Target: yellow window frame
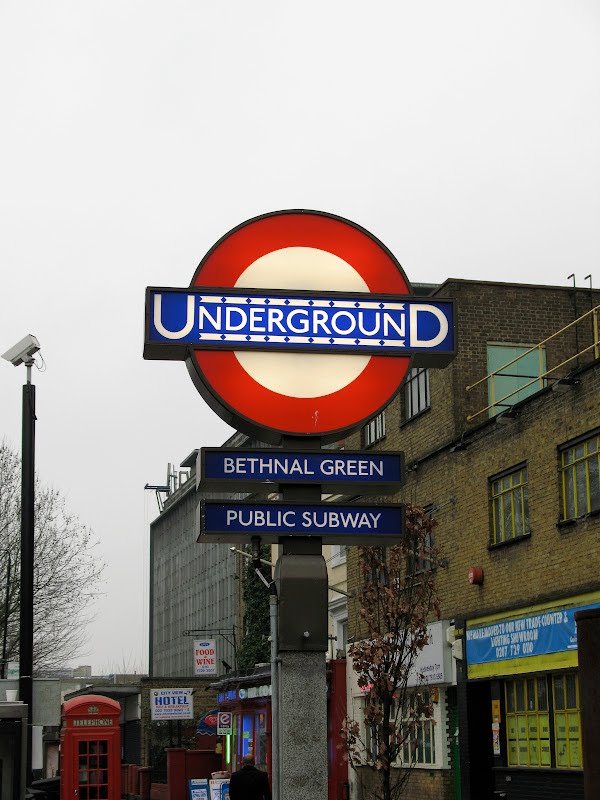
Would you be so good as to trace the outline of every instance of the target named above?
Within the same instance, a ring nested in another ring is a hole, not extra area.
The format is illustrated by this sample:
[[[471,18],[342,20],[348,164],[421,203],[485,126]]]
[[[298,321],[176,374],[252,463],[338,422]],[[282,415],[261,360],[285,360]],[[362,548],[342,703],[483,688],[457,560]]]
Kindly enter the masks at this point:
[[[490,479],[491,487],[492,523],[492,544],[499,544],[525,536],[529,532],[528,507],[528,479],[527,464]],[[508,495],[510,499],[510,535],[508,535],[507,526],[505,520],[505,499]],[[515,508],[516,503],[520,506],[522,529],[517,531]],[[498,516],[501,520],[498,525]]]
[[[577,673],[568,673],[556,674],[552,676],[552,686],[554,713],[554,736],[556,767],[562,769],[582,769],[581,727],[580,718],[580,705],[579,686]],[[574,677],[575,685],[575,705],[567,704],[567,680]],[[558,709],[556,701],[556,685],[561,684],[563,698],[565,699],[564,708]],[[564,726],[564,737],[559,735],[562,731],[561,721]]]
[[[563,520],[576,518],[592,511],[592,489],[590,473],[590,465],[595,457],[600,469],[600,433],[564,448],[561,453],[562,512]],[[585,473],[585,497],[580,499],[577,477],[577,468],[583,466]],[[569,515],[567,508],[569,495],[572,494],[573,515]],[[576,455],[578,449],[583,446],[583,454],[579,456]],[[570,475],[571,491],[568,491],[568,479]]]

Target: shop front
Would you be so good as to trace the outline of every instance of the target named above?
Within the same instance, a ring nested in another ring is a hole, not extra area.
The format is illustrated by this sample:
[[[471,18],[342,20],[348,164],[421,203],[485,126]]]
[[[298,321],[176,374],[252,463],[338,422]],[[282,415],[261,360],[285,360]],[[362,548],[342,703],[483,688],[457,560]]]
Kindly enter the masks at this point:
[[[495,797],[510,800],[527,800],[534,796],[543,796],[549,800],[578,800],[583,797],[583,772],[578,674],[577,634],[574,616],[576,611],[600,606],[600,591],[568,598],[561,601],[531,606],[468,621],[466,626],[467,696],[470,755],[481,767],[479,787],[491,787]]]
[[[456,737],[452,735],[457,728],[456,668],[452,653],[453,628],[449,620],[441,620],[428,625],[428,643],[418,655],[407,682],[410,704],[416,703],[419,696],[425,704],[432,704],[433,716],[421,719],[405,744],[396,765],[399,769],[412,764],[413,770],[410,781],[410,796],[432,796],[447,798],[456,796],[452,785],[451,768],[458,757]],[[348,706],[350,716],[359,723],[363,745],[371,740],[364,723],[364,708],[369,702],[366,691],[358,686],[357,676],[352,667],[352,661],[349,657],[347,663]],[[351,773],[351,799],[364,795],[369,777],[360,771]]]
[[[222,759],[222,769],[232,773],[241,767],[243,756],[252,752],[257,767],[267,772],[270,783],[272,779],[271,679],[270,674],[270,665],[256,667],[252,672],[242,675],[231,673],[216,683],[218,711],[231,713],[231,732],[221,737]],[[348,769],[343,752],[340,747],[342,722],[346,715],[346,660],[331,660],[327,668],[328,762],[328,800],[348,800]]]
[[[243,757],[252,752],[257,767],[267,772],[271,776],[272,767],[271,752],[271,697],[270,674],[261,676],[265,682],[261,684],[248,684],[241,678],[236,679],[237,686],[231,686],[218,692],[217,701],[219,711],[229,711],[232,716],[231,733],[222,736],[222,747],[223,769],[232,772],[240,769]]]

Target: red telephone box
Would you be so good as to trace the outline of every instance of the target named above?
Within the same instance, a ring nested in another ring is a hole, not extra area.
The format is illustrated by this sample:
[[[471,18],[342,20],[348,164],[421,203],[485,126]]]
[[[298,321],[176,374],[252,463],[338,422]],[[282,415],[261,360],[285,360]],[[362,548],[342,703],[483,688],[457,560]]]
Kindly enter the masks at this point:
[[[65,701],[62,708],[60,784],[60,800],[120,800],[120,768],[121,764],[119,719],[121,707],[117,701],[100,695],[85,695]]]

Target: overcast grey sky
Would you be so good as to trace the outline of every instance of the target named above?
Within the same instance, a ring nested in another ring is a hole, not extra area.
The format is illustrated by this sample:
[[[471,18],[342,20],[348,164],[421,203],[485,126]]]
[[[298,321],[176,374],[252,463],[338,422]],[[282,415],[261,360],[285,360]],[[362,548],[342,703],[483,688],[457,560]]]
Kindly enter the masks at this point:
[[[337,2],[211,2],[175,0],[5,0],[0,5],[0,353],[30,332],[39,337],[48,371],[34,374],[38,389],[37,467],[43,479],[64,491],[70,509],[97,532],[108,565],[105,595],[98,603],[86,662],[97,669],[146,664],[147,525],[156,513],[155,501],[142,490],[145,483],[164,482],[167,462],[179,462],[195,447],[221,444],[231,431],[202,403],[182,363],[142,361],[144,290],[146,285],[187,286],[203,253],[226,231],[256,214],[284,208],[314,208],[346,216],[372,231],[395,253],[412,282],[436,282],[450,276],[562,284],[573,271],[581,285],[590,271],[600,285],[600,4],[595,0],[570,0]],[[20,388],[26,371],[0,363],[0,436],[20,447]]]

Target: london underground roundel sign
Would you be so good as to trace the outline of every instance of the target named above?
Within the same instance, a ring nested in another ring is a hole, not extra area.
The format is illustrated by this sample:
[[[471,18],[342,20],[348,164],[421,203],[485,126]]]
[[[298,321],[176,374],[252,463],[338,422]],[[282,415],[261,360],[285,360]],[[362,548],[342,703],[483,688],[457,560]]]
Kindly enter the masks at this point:
[[[323,443],[334,441],[365,423],[387,405],[397,393],[410,364],[445,366],[455,353],[453,301],[424,302],[415,298],[400,264],[381,242],[357,224],[323,212],[293,210],[271,213],[247,221],[226,234],[202,259],[188,289],[147,288],[144,358],[185,360],[193,381],[205,400],[229,425],[265,441],[277,444],[283,435],[320,438]]]

